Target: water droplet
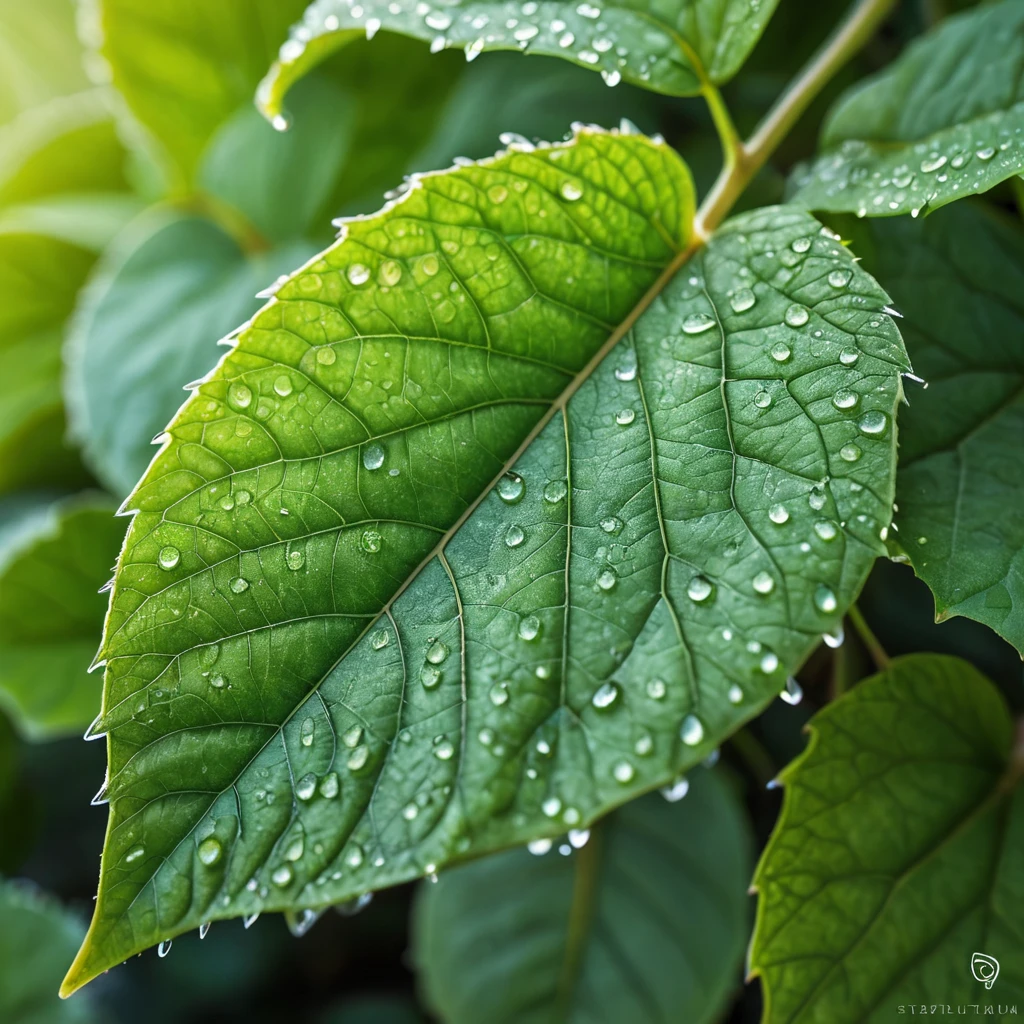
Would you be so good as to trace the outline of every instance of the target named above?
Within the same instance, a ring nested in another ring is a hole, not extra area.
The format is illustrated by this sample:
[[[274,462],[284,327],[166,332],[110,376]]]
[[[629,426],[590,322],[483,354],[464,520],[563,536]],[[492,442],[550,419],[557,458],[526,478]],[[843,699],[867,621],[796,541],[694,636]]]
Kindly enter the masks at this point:
[[[860,448],[856,444],[850,443],[843,446],[840,450],[840,456],[844,461],[851,462],[855,462],[861,458],[862,452]]]
[[[845,631],[841,622],[838,627],[832,632],[827,632],[823,634],[823,640],[828,647],[835,649],[841,647],[845,639]]]
[[[829,615],[837,610],[837,599],[833,591],[825,585],[819,585],[816,590],[814,596],[814,603],[818,610]]]
[[[788,677],[784,689],[779,696],[787,703],[794,706],[800,703],[803,697],[803,691],[798,681],[793,677]]]
[[[382,264],[378,273],[378,278],[381,284],[387,287],[392,287],[398,284],[401,279],[403,271],[401,266],[396,260],[386,260]]]
[[[218,689],[223,689],[227,682],[226,677],[223,675],[218,673],[211,676],[209,680],[211,686]]]
[[[377,531],[372,529],[368,529],[362,532],[360,539],[360,547],[365,552],[373,554],[378,553],[381,549],[383,540],[382,535]]]
[[[590,829],[570,829],[567,835],[569,842],[574,849],[581,849],[586,845],[590,837]]]
[[[295,786],[295,792],[297,797],[302,801],[310,801],[316,792],[317,778],[313,773],[307,773],[299,779]]]
[[[770,354],[773,360],[777,362],[784,362],[790,359],[791,355],[791,350],[789,346],[783,342],[777,342],[770,348]]]
[[[692,746],[696,746],[704,739],[704,730],[703,725],[697,715],[689,714],[682,720],[680,731],[680,737],[685,745]]]
[[[490,746],[494,740],[494,733],[492,729],[484,727],[478,733],[478,739],[481,744],[485,746]]]
[[[752,584],[753,588],[758,594],[767,595],[774,590],[775,582],[771,575],[766,571],[760,571],[753,577]]]
[[[216,838],[211,836],[199,843],[197,850],[197,854],[201,863],[206,866],[213,866],[221,859],[222,853],[222,847],[220,842]]]
[[[633,423],[635,419],[635,413],[633,409],[625,408],[616,413],[615,422],[621,426],[627,426]]]
[[[830,272],[827,279],[829,284],[836,288],[843,288],[848,284],[852,276],[852,271],[845,269],[838,269]]]
[[[790,517],[787,509],[782,504],[776,503],[769,507],[769,517],[772,522],[778,525],[782,525],[788,522]]]
[[[603,710],[612,706],[617,700],[619,696],[619,687],[614,683],[606,681],[600,685],[593,695],[591,701],[592,705],[599,710]]]
[[[337,772],[330,772],[320,781],[319,788],[320,795],[326,799],[333,799],[337,797],[340,790],[340,781]]]
[[[210,929],[212,921],[206,921],[201,924],[198,930],[200,940],[204,939],[208,933]]]
[[[714,317],[706,313],[696,313],[690,315],[685,318],[682,324],[682,330],[689,335],[694,335],[703,333],[716,326],[717,322]]]
[[[354,725],[342,734],[342,742],[346,748],[352,749],[359,745],[361,741],[363,733],[363,728],[359,725]]]
[[[513,548],[522,544],[525,538],[525,534],[523,530],[520,526],[514,524],[508,527],[505,536],[505,543],[508,547]]]
[[[737,313],[742,313],[752,308],[756,302],[756,295],[750,288],[741,288],[733,294],[730,300],[731,307]]]
[[[493,685],[489,693],[489,697],[490,701],[494,706],[499,707],[504,705],[509,701],[508,684],[504,682]]]
[[[703,576],[698,575],[691,578],[687,587],[687,595],[694,603],[702,603],[708,600],[712,596],[714,589],[713,584]]]
[[[409,803],[403,808],[402,813],[403,818],[407,821],[412,821],[418,816],[419,810],[418,806],[414,803]]]
[[[370,276],[370,270],[364,264],[356,263],[350,266],[347,271],[347,277],[350,283],[356,286],[360,286],[368,281]]]
[[[428,689],[432,689],[436,687],[440,681],[441,677],[441,671],[433,665],[424,665],[420,673],[420,681],[424,688]]]
[[[380,650],[389,645],[390,639],[390,635],[387,629],[380,629],[371,634],[370,640],[371,647],[375,650]]]
[[[281,865],[272,872],[271,877],[272,882],[277,886],[282,888],[288,885],[292,881],[293,875],[291,867],[287,865]]]
[[[618,578],[615,572],[611,568],[606,568],[597,576],[596,583],[599,588],[604,591],[608,591],[614,588],[617,582]]]
[[[681,776],[670,785],[662,788],[660,792],[663,798],[670,803],[675,803],[683,799],[686,795],[689,789],[689,781],[683,776]]]
[[[740,704],[744,699],[744,694],[742,688],[737,684],[732,684],[727,692],[727,696],[730,703],[734,705]]]
[[[231,385],[228,392],[229,401],[238,408],[245,409],[250,405],[253,397],[252,392],[246,385],[236,382]]]
[[[531,615],[522,619],[518,628],[518,634],[521,639],[528,641],[536,639],[540,632],[541,626],[540,620],[537,616]]]
[[[497,490],[500,498],[508,504],[514,504],[522,500],[525,492],[525,484],[522,477],[513,472],[508,472],[502,476],[497,485]]]
[[[287,567],[291,570],[298,570],[303,567],[305,560],[304,553],[300,550],[295,549],[287,553],[286,558]]]
[[[363,768],[367,764],[369,756],[369,748],[365,745],[360,745],[354,749],[347,759],[346,764],[349,769],[353,771],[357,771]]]
[[[166,957],[172,948],[172,940],[168,939],[160,942],[158,946],[157,953],[160,958]]]
[[[947,156],[940,154],[934,153],[920,163],[920,170],[924,173],[932,173],[943,167],[947,162]]]
[[[859,395],[855,392],[844,389],[840,389],[834,395],[832,399],[833,405],[838,409],[844,410],[853,408],[859,403]]]
[[[363,450],[362,459],[363,465],[366,470],[371,471],[377,470],[383,465],[385,458],[385,452],[381,445],[375,443],[369,445]]]
[[[810,237],[801,237],[794,240],[791,244],[792,250],[797,253],[806,253],[811,248],[812,240]]]
[[[621,760],[614,765],[613,770],[613,775],[616,781],[622,784],[627,784],[634,778],[635,770],[632,764],[625,760]]]
[[[344,857],[344,863],[349,867],[354,869],[360,867],[364,859],[364,852],[361,846],[356,843],[352,843],[347,850]]]
[[[578,185],[571,181],[566,181],[561,184],[560,191],[562,198],[570,202],[579,200],[583,194],[583,189]]]
[[[756,393],[753,400],[756,407],[763,409],[768,408],[772,403],[772,398],[769,392],[762,389]]]
[[[318,349],[316,356],[317,362],[322,365],[332,365],[336,360],[336,352],[331,346],[325,346]]]
[[[275,379],[274,386],[274,391],[281,397],[287,397],[293,392],[293,384],[291,379],[287,374],[282,374]]]
[[[976,154],[979,159],[983,161],[988,161],[994,156],[996,151],[994,147],[984,147],[977,150]]]
[[[176,547],[168,545],[161,548],[158,555],[159,565],[165,570],[170,570],[174,568],[179,564],[180,558],[180,552]]]
[[[304,851],[304,839],[301,833],[292,839],[285,849],[283,855],[286,860],[294,863],[301,859]]]
[[[230,589],[236,594],[244,593],[249,587],[249,583],[244,577],[236,577],[231,580],[230,585]]]
[[[562,806],[561,800],[557,797],[552,796],[545,799],[541,806],[543,812],[547,817],[552,818],[557,816],[561,810]]]
[[[530,853],[536,856],[543,856],[551,850],[553,844],[551,839],[546,838],[542,838],[531,841],[527,844],[527,848]]]
[[[888,418],[882,411],[872,410],[863,414],[858,421],[858,426],[861,432],[868,435],[877,436],[885,433],[888,425]]]
[[[426,659],[430,664],[437,665],[442,664],[447,658],[449,654],[449,648],[445,643],[439,640],[435,640],[428,649],[426,655]]]
[[[660,679],[652,679],[646,685],[646,692],[651,699],[660,700],[664,698],[667,692],[667,687],[664,681]]]
[[[308,748],[312,746],[315,736],[315,721],[311,718],[305,718],[301,724],[300,735],[300,741],[303,746]]]
[[[552,480],[546,484],[543,492],[543,496],[546,501],[553,504],[559,502],[564,499],[567,493],[567,484],[565,480]]]
[[[785,321],[789,326],[796,327],[802,326],[808,322],[809,318],[809,314],[807,309],[801,305],[797,304],[790,305],[784,315]]]
[[[766,674],[772,674],[779,668],[779,658],[772,652],[766,652],[762,657],[759,664],[760,670]]]

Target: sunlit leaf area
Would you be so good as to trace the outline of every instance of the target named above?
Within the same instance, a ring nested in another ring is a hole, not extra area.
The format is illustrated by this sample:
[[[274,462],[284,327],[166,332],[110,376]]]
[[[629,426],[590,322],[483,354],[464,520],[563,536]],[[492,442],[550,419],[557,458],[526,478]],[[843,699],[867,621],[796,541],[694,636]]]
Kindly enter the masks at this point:
[[[1024,7],[1019,0],[113,0],[0,0],[0,1024],[884,1024],[919,1014],[1013,1020],[1024,1008]]]

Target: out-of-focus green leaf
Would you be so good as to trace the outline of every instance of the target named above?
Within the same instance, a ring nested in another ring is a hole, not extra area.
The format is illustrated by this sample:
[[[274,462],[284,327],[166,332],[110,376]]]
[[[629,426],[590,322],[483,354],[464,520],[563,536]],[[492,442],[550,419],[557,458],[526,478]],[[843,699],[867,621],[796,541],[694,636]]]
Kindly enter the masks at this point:
[[[890,216],[938,208],[961,197],[986,191],[999,182],[1024,171],[1024,5],[1017,0],[1006,0],[949,18],[928,36],[911,45],[899,60],[851,92],[832,113],[822,135],[823,156],[796,174],[793,201],[808,209],[856,213],[860,216]]]
[[[728,785],[712,773],[700,772],[680,804],[649,796],[628,804],[594,826],[591,834],[572,831],[558,852],[535,857],[523,849],[496,854],[445,874],[436,885],[422,886],[414,920],[413,949],[426,999],[446,1024],[561,1024],[601,1020],[648,1024],[672,1021],[702,1024],[720,1019],[730,994],[740,983],[739,968],[749,932],[748,884],[751,870],[751,838],[744,810]]]
[[[669,3],[629,0],[610,5],[547,0],[511,4],[485,0],[461,0],[447,4],[431,4],[408,0],[368,0],[356,6],[343,0],[314,0],[281,49],[278,60],[260,87],[259,104],[270,119],[281,115],[284,96],[293,83],[326,57],[362,34],[373,37],[380,29],[430,42],[432,52],[448,48],[464,49],[469,60],[484,51],[513,50],[565,59],[600,73],[613,86],[622,80],[665,94],[679,96],[698,94],[706,83],[721,83],[735,74],[759,38],[778,1],[771,0],[675,0]]]
[[[213,918],[319,907],[416,876],[435,866],[586,823],[704,758],[722,738],[765,705],[854,597],[882,545],[894,495],[895,416],[905,355],[883,292],[815,220],[800,211],[774,208],[731,221],[678,275],[689,245],[694,198],[688,173],[672,150],[639,136],[582,129],[569,145],[519,146],[489,161],[415,179],[406,197],[378,215],[348,222],[338,243],[285,281],[171,423],[166,445],[125,505],[137,512],[120,561],[101,656],[107,663],[100,731],[109,732],[111,821],[93,930],[65,984],[68,992],[133,952]],[[626,319],[653,283],[663,289],[635,324]]]
[[[68,956],[72,955],[84,932],[82,924],[50,898],[26,884],[0,880],[0,1018],[7,1024],[87,1024],[99,1020],[88,997],[83,1000],[60,1001],[57,994],[61,973]]]
[[[113,82],[140,123],[152,134],[177,178],[177,187],[188,186],[205,145],[220,125],[251,97],[260,77],[273,58],[289,26],[302,11],[302,0],[118,0],[84,0],[83,22],[89,42],[109,65]]]
[[[19,0],[0,0],[0,125],[12,120],[19,114],[48,100],[84,89],[87,84],[75,31],[75,0],[33,0],[32,4]]]
[[[108,498],[86,496],[55,503],[0,510],[0,699],[11,712],[22,732],[35,739],[82,732],[97,714],[100,702],[100,681],[87,675],[103,620],[104,600],[98,591],[108,579],[124,533],[124,524],[113,517],[114,505]]]
[[[760,898],[750,960],[752,972],[763,979],[766,1024],[889,1022],[913,1004],[988,1004],[1009,1006],[1024,999],[1024,950],[1019,929],[1024,912],[1024,795],[1019,784],[1024,762],[1005,703],[993,685],[968,663],[944,655],[915,655],[895,660],[889,670],[857,686],[812,719],[809,750],[782,773],[786,791],[782,813],[754,879]],[[990,992],[971,972],[976,952],[1000,961],[999,976]]]
[[[897,495],[899,532],[890,537],[890,545],[901,551],[933,591],[939,620],[962,614],[991,626],[1024,654],[1024,308],[1024,239],[1018,226],[1000,220],[980,206],[961,204],[919,223],[897,221],[858,226],[850,231],[869,268],[884,284],[905,317],[905,335],[915,371],[927,380],[928,388],[911,390],[909,407],[901,416],[901,443]]]
[[[149,439],[160,433],[182,401],[182,387],[206,373],[217,359],[216,342],[260,307],[255,293],[314,251],[308,243],[293,243],[280,250],[247,255],[223,230],[207,219],[157,208],[137,220],[114,247],[92,281],[82,301],[69,345],[65,392],[72,430],[94,472],[114,494],[127,494],[155,453]]]

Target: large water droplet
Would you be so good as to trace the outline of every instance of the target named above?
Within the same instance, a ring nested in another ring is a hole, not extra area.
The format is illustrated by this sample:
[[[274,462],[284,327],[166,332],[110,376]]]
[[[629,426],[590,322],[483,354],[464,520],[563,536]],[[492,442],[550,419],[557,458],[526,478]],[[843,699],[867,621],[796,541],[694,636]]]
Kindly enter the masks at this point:
[[[856,462],[862,457],[862,451],[856,444],[850,443],[843,446],[840,450],[840,456],[844,461],[851,462]]]
[[[223,852],[221,844],[216,838],[211,836],[199,843],[197,850],[197,856],[201,863],[206,866],[213,866],[220,860]]]
[[[744,312],[752,308],[756,302],[756,295],[750,288],[741,288],[733,294],[730,300],[731,307],[735,312],[740,313]]]
[[[741,687],[737,684],[732,684],[727,693],[727,697],[730,703],[736,706],[744,701],[744,693]]]
[[[509,548],[514,548],[522,544],[525,538],[525,534],[523,530],[519,525],[514,524],[508,527],[505,536],[505,543]]]
[[[327,799],[333,799],[337,797],[340,790],[340,781],[337,772],[331,772],[324,776],[319,785],[319,791],[321,796]]]
[[[540,632],[541,626],[540,620],[537,616],[531,615],[522,619],[518,628],[518,634],[521,639],[528,641],[536,639]]]
[[[756,407],[763,409],[770,407],[772,403],[772,398],[769,392],[762,389],[756,393],[753,400]]]
[[[365,529],[360,538],[360,547],[365,552],[373,554],[377,553],[381,550],[383,539],[382,535],[377,530],[371,529]]]
[[[660,700],[664,698],[667,692],[667,687],[664,681],[660,679],[652,679],[646,685],[646,691],[649,697],[655,700]]]
[[[522,500],[525,492],[525,484],[523,478],[514,472],[508,472],[501,477],[497,485],[497,490],[500,498],[508,504],[514,504]]]
[[[680,731],[680,737],[684,744],[691,746],[697,746],[704,738],[704,727],[697,715],[689,714],[682,720]]]
[[[630,408],[625,408],[617,412],[615,416],[616,423],[621,426],[627,426],[632,424],[635,419],[635,411]]]
[[[635,770],[633,766],[629,761],[621,760],[616,763],[613,768],[613,775],[616,781],[622,784],[627,784],[634,778]]]
[[[789,346],[783,342],[777,342],[770,348],[770,354],[773,360],[777,362],[785,362],[789,360],[792,354]]]
[[[794,706],[800,703],[803,697],[803,691],[798,681],[793,677],[789,677],[786,682],[785,687],[780,694],[781,698],[787,703]]]
[[[365,745],[360,745],[354,749],[347,759],[346,764],[349,769],[353,771],[359,771],[367,764],[369,756],[369,748]]]
[[[509,701],[508,684],[505,682],[501,682],[494,685],[489,692],[489,698],[492,705],[499,707],[505,705]]]
[[[316,792],[317,778],[313,773],[307,773],[298,780],[295,786],[295,792],[297,797],[302,801],[310,801]]]
[[[243,577],[236,577],[230,581],[230,589],[236,594],[244,593],[249,587],[249,582]]]
[[[608,591],[614,588],[618,580],[616,573],[610,568],[605,568],[598,576],[596,580],[597,587],[604,591]]]
[[[380,444],[373,443],[365,447],[362,454],[362,460],[364,468],[369,471],[373,471],[379,469],[383,465],[385,458],[385,453],[383,448]]]
[[[568,201],[575,201],[580,199],[583,194],[583,189],[577,184],[571,181],[566,181],[561,184],[560,191],[562,198]]]
[[[814,599],[814,603],[818,610],[829,615],[837,610],[837,598],[833,591],[828,587],[824,585],[820,585],[815,589]]]
[[[426,659],[430,664],[437,665],[442,664],[447,658],[449,654],[449,648],[443,641],[435,640],[429,647],[426,654]]]
[[[808,322],[809,318],[809,313],[807,309],[801,305],[797,304],[793,304],[788,307],[784,316],[785,321],[789,326],[796,327],[802,326]]]
[[[172,948],[172,940],[168,939],[160,942],[157,949],[158,956],[161,958],[166,957]]]
[[[683,799],[686,795],[689,789],[689,783],[685,776],[681,776],[670,785],[662,788],[660,792],[662,796],[667,802],[674,803]]]
[[[852,272],[848,269],[838,269],[830,272],[827,279],[829,284],[836,288],[841,288],[846,286],[849,282],[852,276]]]
[[[850,409],[856,406],[859,400],[859,395],[855,392],[844,389],[840,389],[833,395],[832,402],[835,407],[842,410]]]
[[[179,564],[180,558],[180,552],[176,547],[168,545],[161,548],[158,555],[159,565],[165,570],[170,570],[174,568]]]
[[[769,507],[769,517],[771,521],[777,525],[782,525],[788,522],[790,517],[788,511],[785,506],[779,503],[775,503]]]
[[[291,867],[287,865],[281,865],[272,872],[271,877],[272,882],[277,886],[281,888],[285,887],[292,881],[293,875]]]
[[[692,577],[687,587],[687,594],[690,599],[696,603],[702,603],[708,600],[712,596],[714,589],[713,584],[703,576],[698,575]]]
[[[370,274],[370,270],[364,264],[356,263],[350,266],[347,271],[347,277],[350,283],[356,286],[364,284],[369,280]]]
[[[858,421],[858,426],[862,433],[874,436],[880,435],[884,433],[888,425],[888,418],[882,411],[872,410],[863,414]]]
[[[554,504],[563,500],[567,493],[567,484],[565,480],[553,480],[546,483],[543,493],[544,499],[548,502]]]
[[[703,312],[689,315],[683,320],[682,329],[687,335],[694,335],[706,332],[717,325],[717,320],[712,316]]]
[[[591,702],[594,707],[600,710],[604,710],[612,706],[617,700],[619,696],[619,687],[614,683],[606,681],[599,686],[592,696]]]
[[[762,570],[753,577],[752,584],[753,589],[760,595],[768,595],[774,590],[775,582],[771,575],[766,571]]]

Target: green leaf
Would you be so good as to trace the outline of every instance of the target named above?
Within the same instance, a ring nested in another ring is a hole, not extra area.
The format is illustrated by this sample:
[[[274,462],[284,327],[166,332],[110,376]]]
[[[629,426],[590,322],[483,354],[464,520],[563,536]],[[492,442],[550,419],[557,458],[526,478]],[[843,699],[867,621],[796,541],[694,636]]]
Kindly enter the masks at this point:
[[[1007,0],[947,19],[929,35],[911,45],[896,62],[852,91],[831,114],[822,136],[823,156],[794,176],[795,194],[792,201],[808,209],[856,213],[860,216],[889,216],[933,210],[965,196],[981,193],[1024,170],[1024,77],[1019,72],[1024,59],[1024,6],[1017,0]]]
[[[895,414],[905,356],[882,291],[816,221],[798,210],[770,209],[733,221],[677,275],[689,251],[694,196],[687,169],[669,148],[638,136],[582,129],[571,143],[535,149],[519,144],[492,160],[414,179],[406,196],[376,216],[349,221],[338,243],[285,281],[170,425],[169,440],[125,505],[136,513],[119,565],[100,658],[106,662],[103,714],[95,730],[108,732],[111,820],[94,926],[64,988],[68,992],[139,949],[215,917],[319,907],[410,878],[443,864],[584,824],[707,756],[716,743],[765,705],[851,601],[882,546],[894,492]],[[663,290],[634,325],[631,311],[655,283]]]
[[[157,207],[138,218],[104,260],[81,301],[68,347],[65,391],[72,432],[97,476],[115,495],[128,493],[154,455],[149,439],[161,431],[182,401],[182,388],[206,371],[217,356],[216,342],[258,309],[257,291],[313,251],[309,243],[294,243],[279,250],[246,256],[237,242],[209,220]]]
[[[1023,764],[1020,747],[1011,755],[1014,731],[1008,709],[997,689],[968,663],[947,656],[917,655],[895,660],[889,670],[861,684],[814,716],[808,750],[784,771],[785,797],[782,813],[754,878],[760,897],[750,961],[752,973],[761,976],[765,993],[765,1024],[888,1022],[910,1004],[1014,1004],[1024,999],[1024,958],[1019,926],[1024,912],[1024,797],[1018,784]],[[991,993],[972,976],[972,954],[995,957],[1002,966]]]
[[[100,683],[86,672],[95,651],[95,638],[103,625],[104,601],[98,591],[109,578],[125,529],[113,516],[114,504],[103,496],[82,496],[55,504],[39,503],[5,508],[0,519],[0,700],[11,712],[23,734],[35,739],[81,733],[97,714],[100,702]]]
[[[22,112],[58,96],[69,94],[85,88],[87,83],[81,60],[80,46],[75,33],[75,3],[71,0],[40,0],[31,4],[16,0],[0,0],[0,125],[9,122]]]
[[[56,995],[60,974],[67,957],[72,955],[84,932],[82,924],[52,899],[26,884],[0,880],[0,1018],[12,1024],[85,1024],[100,1019],[94,1014],[90,999],[61,1002]]]
[[[180,188],[188,185],[205,146],[219,126],[248,100],[289,27],[302,10],[301,0],[220,0],[212,4],[203,0],[86,0],[84,15],[89,41],[109,66],[112,81],[139,122],[153,135]]]
[[[728,785],[713,773],[700,772],[681,804],[650,796],[628,804],[586,832],[571,832],[572,856],[533,856],[522,849],[501,853],[456,869],[421,889],[413,921],[413,951],[427,1001],[446,1024],[604,1020],[643,1024],[673,1021],[702,1024],[720,1019],[732,991],[739,986],[739,968],[749,931],[748,885],[752,842],[744,810]]]
[[[868,270],[881,279],[905,316],[905,336],[915,369],[927,382],[927,389],[912,389],[909,408],[901,413],[900,464],[897,490],[898,528],[889,543],[933,590],[939,621],[961,614],[989,625],[1024,654],[1024,477],[1020,470],[1020,454],[1024,447],[1024,239],[1019,228],[979,206],[961,204],[919,223],[900,221],[870,224],[856,244]]]
[[[314,0],[281,49],[278,61],[261,84],[258,100],[267,118],[281,117],[284,97],[291,85],[326,57],[364,33],[371,38],[380,29],[431,42],[431,49],[462,48],[470,60],[483,51],[511,50],[566,59],[602,74],[610,86],[623,80],[670,96],[696,95],[709,83],[722,83],[734,75],[756,43],[779,0],[761,0],[754,6],[747,0],[680,0],[664,5],[632,0],[610,5],[547,0],[510,5],[489,0],[458,0],[454,4],[434,5],[413,0],[368,0],[356,5],[340,0]]]

